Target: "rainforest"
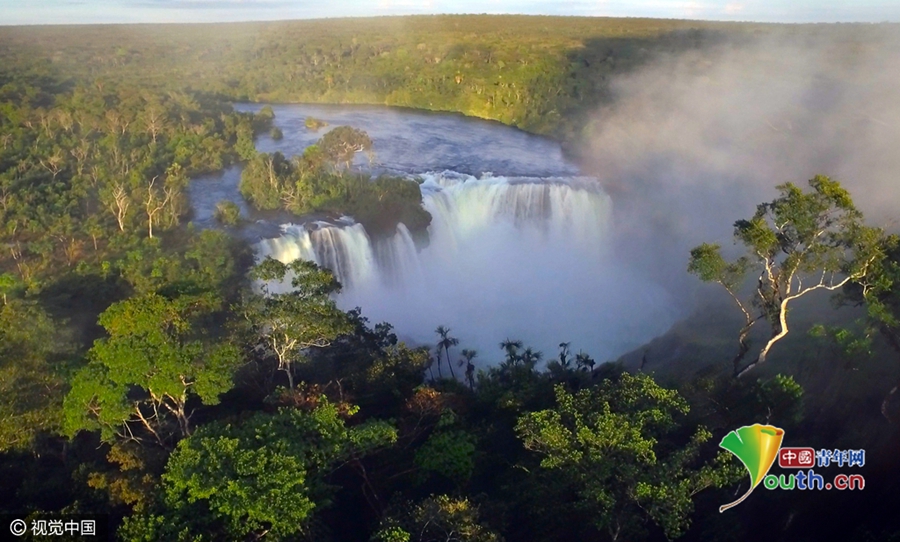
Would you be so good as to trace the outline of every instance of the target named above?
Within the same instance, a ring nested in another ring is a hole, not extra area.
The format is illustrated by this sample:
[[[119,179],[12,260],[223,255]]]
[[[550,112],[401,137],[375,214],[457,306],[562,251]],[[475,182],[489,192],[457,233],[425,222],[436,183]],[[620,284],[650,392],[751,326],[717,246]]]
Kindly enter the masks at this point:
[[[42,540],[36,521],[96,519],[98,538],[128,541],[308,540],[382,542],[584,540],[896,540],[900,433],[900,239],[897,228],[900,115],[900,27],[896,24],[763,24],[662,19],[493,15],[437,15],[235,23],[0,26],[0,529],[24,520],[27,540]],[[764,477],[732,452],[735,430],[756,424],[775,427],[784,447],[865,451],[863,462],[816,467],[828,480],[842,474],[865,476],[865,488],[845,491],[782,491],[756,487]]]

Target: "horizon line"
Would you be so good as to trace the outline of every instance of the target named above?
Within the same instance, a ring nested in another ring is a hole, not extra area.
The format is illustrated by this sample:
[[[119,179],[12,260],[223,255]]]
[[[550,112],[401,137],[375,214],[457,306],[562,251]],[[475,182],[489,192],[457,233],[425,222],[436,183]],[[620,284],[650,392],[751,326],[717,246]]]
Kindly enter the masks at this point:
[[[153,26],[178,25],[234,25],[260,23],[288,23],[322,21],[379,19],[399,18],[450,17],[510,17],[573,19],[651,20],[658,21],[676,21],[696,23],[709,23],[734,25],[749,24],[787,26],[840,25],[900,25],[900,20],[867,21],[863,20],[789,22],[760,20],[700,19],[668,17],[551,14],[515,13],[448,13],[416,14],[398,14],[347,16],[328,16],[282,19],[256,19],[209,21],[164,21],[133,22],[129,21],[76,23],[64,22],[18,23],[11,24],[0,22],[0,28],[37,27]]]

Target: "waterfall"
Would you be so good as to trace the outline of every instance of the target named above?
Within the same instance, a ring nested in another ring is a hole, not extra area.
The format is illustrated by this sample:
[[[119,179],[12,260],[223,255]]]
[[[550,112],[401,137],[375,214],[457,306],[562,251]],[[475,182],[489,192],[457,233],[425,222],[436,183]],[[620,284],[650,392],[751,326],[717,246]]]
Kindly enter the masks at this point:
[[[610,232],[612,201],[591,179],[574,177],[542,178],[475,177],[451,172],[423,174],[423,206],[432,214],[428,246],[418,251],[409,230],[401,223],[393,236],[372,240],[361,225],[344,218],[336,224],[318,222],[304,225],[284,224],[282,237],[261,241],[257,247],[258,256],[269,255],[287,263],[301,257],[331,269],[345,287],[337,300],[344,309],[359,306],[373,322],[386,321],[394,324],[400,337],[417,343],[432,344],[436,325],[448,325],[464,346],[479,348],[484,360],[500,358],[498,343],[507,337],[519,339],[544,351],[546,357],[554,357],[557,343],[572,341],[574,350],[582,349],[601,359],[618,355],[663,331],[673,318],[665,291],[640,279],[640,271],[623,269],[611,252]]]
[[[334,225],[322,222],[317,222],[307,225],[289,224],[282,226],[283,237],[262,241],[256,250],[260,256],[271,256],[286,263],[299,259],[313,261],[322,266],[331,269],[346,288],[351,288],[368,283],[377,272],[371,242],[362,225],[353,223],[345,226]]]

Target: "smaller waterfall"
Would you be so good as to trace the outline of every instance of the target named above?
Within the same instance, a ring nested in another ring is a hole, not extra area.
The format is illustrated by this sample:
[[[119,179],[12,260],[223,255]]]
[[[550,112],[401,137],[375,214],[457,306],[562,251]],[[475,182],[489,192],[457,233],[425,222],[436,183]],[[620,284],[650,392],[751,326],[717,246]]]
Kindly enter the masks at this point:
[[[300,259],[316,262],[320,266],[331,269],[346,289],[367,283],[377,271],[371,242],[362,224],[355,224],[338,226],[322,222],[301,225],[287,224],[282,226],[283,236],[261,241],[257,248],[260,257],[271,256],[285,263]]]
[[[270,256],[286,263],[299,259],[312,261],[331,270],[341,283],[345,290],[367,288],[378,284],[395,285],[404,279],[417,276],[420,268],[413,238],[404,224],[398,224],[396,235],[373,242],[362,225],[344,217],[337,225],[321,221],[308,224],[287,224],[282,226],[283,236],[261,241],[257,246],[257,254],[261,257]]]
[[[377,240],[374,245],[375,258],[383,280],[388,286],[400,286],[404,280],[420,280],[422,273],[421,266],[415,243],[411,234],[405,224],[399,223],[395,236]]]

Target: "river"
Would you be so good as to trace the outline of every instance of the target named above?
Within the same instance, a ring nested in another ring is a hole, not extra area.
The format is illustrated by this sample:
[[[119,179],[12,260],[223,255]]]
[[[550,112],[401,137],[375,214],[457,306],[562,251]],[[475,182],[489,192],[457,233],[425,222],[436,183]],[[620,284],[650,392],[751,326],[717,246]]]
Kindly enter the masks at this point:
[[[502,359],[499,342],[516,338],[554,358],[560,342],[570,342],[572,352],[585,351],[601,362],[612,359],[664,332],[679,315],[669,293],[640,270],[615,254],[612,214],[613,202],[595,179],[580,175],[577,166],[567,160],[556,142],[497,123],[460,116],[381,107],[298,105],[273,105],[276,126],[284,132],[281,140],[260,136],[256,147],[263,152],[279,151],[288,156],[299,154],[331,128],[345,124],[366,131],[373,142],[374,159],[358,154],[356,164],[372,171],[414,176],[422,181],[423,205],[432,215],[428,246],[417,248],[403,224],[393,236],[375,239],[354,222],[317,222],[317,229],[309,227],[317,218],[256,213],[238,194],[239,167],[193,181],[189,190],[196,224],[211,228],[214,205],[223,198],[237,202],[251,223],[236,232],[253,242],[259,257],[269,255],[285,261],[304,257],[332,269],[345,286],[337,301],[346,310],[359,306],[372,322],[392,322],[400,338],[415,344],[434,344],[437,325],[448,326],[463,348],[477,348],[481,365]],[[317,132],[306,128],[304,122],[308,115],[329,123]],[[238,104],[236,109],[257,111],[263,104]]]

